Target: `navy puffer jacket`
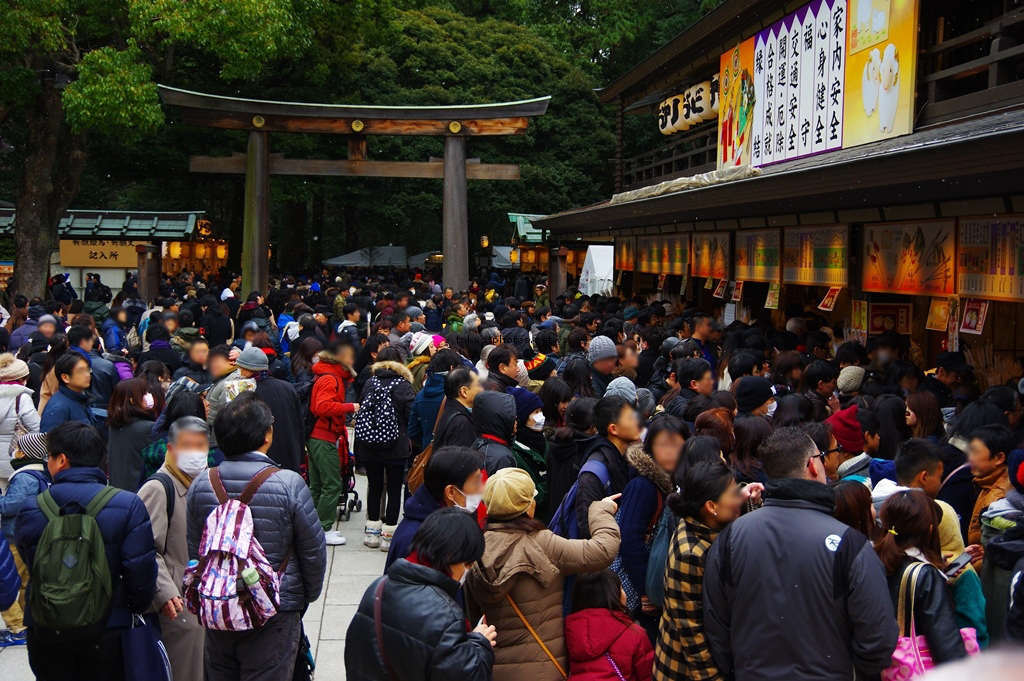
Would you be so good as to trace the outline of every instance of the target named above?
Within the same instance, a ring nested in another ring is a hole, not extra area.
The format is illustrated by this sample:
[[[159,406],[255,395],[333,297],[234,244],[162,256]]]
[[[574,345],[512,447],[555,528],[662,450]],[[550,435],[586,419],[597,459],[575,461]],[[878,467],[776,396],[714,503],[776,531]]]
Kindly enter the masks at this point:
[[[112,610],[107,622],[106,628],[121,628],[131,625],[131,613],[142,614],[149,609],[156,592],[157,567],[153,533],[147,509],[137,495],[122,490],[113,497],[98,514],[96,519],[103,537],[113,585]],[[106,476],[100,468],[70,468],[57,474],[49,491],[57,505],[62,508],[77,505],[84,509],[108,482]],[[25,500],[19,512],[16,524],[16,543],[19,552],[31,574],[38,543],[48,522],[34,496]],[[27,605],[25,615],[26,626],[32,627],[31,607]]]
[[[292,471],[282,470],[266,480],[249,505],[253,517],[254,532],[273,568],[280,569],[286,555],[291,550],[281,588],[280,611],[300,611],[319,597],[322,589],[326,565],[326,546],[324,534],[308,488],[302,478]],[[187,495],[188,548],[190,559],[199,559],[198,551],[207,517],[219,504],[206,471],[194,480]],[[230,497],[240,496],[246,486],[264,467],[277,465],[268,457],[257,451],[242,455],[227,457],[218,469],[226,491]]]
[[[21,585],[21,581],[11,552],[4,534],[0,532],[0,611],[10,608],[17,599]]]

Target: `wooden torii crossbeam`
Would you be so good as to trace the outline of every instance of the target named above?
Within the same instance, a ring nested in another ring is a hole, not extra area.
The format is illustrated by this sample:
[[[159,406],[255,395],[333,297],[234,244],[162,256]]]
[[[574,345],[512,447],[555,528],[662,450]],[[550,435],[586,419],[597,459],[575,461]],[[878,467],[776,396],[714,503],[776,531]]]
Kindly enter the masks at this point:
[[[363,177],[443,178],[443,246],[445,283],[458,289],[469,280],[467,179],[496,180],[516,180],[520,177],[518,164],[484,164],[466,157],[466,138],[474,136],[523,134],[531,118],[545,114],[551,97],[496,104],[425,107],[396,107],[297,103],[235,98],[194,92],[160,85],[158,89],[162,102],[179,110],[186,125],[249,131],[248,152],[225,157],[193,156],[190,160],[190,171],[199,172],[246,174],[243,243],[243,290],[267,290],[269,269],[269,178],[270,174]],[[444,136],[444,159],[421,162],[366,161],[366,135],[409,135]],[[290,159],[270,154],[268,137],[269,132],[341,134],[348,136],[348,160]]]

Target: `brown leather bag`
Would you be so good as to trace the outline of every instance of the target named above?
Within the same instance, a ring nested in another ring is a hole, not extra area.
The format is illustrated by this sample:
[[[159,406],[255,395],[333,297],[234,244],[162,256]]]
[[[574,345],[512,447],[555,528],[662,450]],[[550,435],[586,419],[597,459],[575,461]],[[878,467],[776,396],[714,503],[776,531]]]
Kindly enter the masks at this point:
[[[413,493],[423,484],[424,480],[425,468],[431,457],[433,452],[433,440],[414,460],[407,476],[407,483],[410,495]],[[442,401],[431,433],[436,433],[439,424],[446,405],[446,396]]]

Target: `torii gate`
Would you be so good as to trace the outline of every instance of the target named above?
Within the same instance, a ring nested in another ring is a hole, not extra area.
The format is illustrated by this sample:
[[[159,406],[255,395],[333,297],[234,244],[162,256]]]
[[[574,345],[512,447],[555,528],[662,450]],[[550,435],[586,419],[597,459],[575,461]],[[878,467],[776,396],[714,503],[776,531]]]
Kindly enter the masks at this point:
[[[163,102],[180,110],[184,124],[202,127],[249,131],[247,153],[224,157],[191,156],[190,172],[246,174],[243,243],[243,290],[267,291],[269,264],[269,178],[270,174],[295,175],[377,177],[443,178],[443,274],[445,284],[458,289],[469,280],[467,179],[494,180],[516,180],[520,178],[519,164],[485,164],[466,161],[466,138],[471,136],[524,134],[530,118],[545,114],[551,97],[504,103],[429,107],[312,104],[236,98],[194,92],[161,85],[157,86]],[[366,135],[411,135],[444,136],[444,161],[396,162],[366,160]],[[269,153],[268,133],[272,132],[344,134],[348,137],[348,160],[288,159]]]

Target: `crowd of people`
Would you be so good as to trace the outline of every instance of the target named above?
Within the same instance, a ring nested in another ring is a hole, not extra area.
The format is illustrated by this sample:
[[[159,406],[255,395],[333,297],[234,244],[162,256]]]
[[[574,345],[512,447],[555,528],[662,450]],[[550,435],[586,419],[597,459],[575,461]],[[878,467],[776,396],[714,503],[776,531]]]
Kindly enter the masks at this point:
[[[818,313],[791,306],[777,327],[768,316],[724,326],[709,312],[642,297],[612,298],[549,290],[541,278],[491,276],[462,290],[442,287],[433,272],[324,272],[277,279],[268,291],[240,292],[240,278],[202,281],[187,273],[164,279],[154,301],[142,301],[133,276],[116,295],[92,274],[82,300],[68,286],[54,285],[49,301],[13,296],[0,344],[0,607],[4,607],[0,646],[25,645],[38,679],[135,678],[161,640],[175,679],[308,679],[311,661],[300,617],[324,586],[328,547],[347,543],[335,525],[358,474],[366,476],[364,545],[387,553],[385,575],[368,587],[344,638],[347,677],[377,681],[425,679],[773,679],[904,678],[1007,642],[1024,643],[1024,384],[980,387],[962,352],[942,352],[928,368],[914,362],[906,338],[890,333],[845,343]]]

